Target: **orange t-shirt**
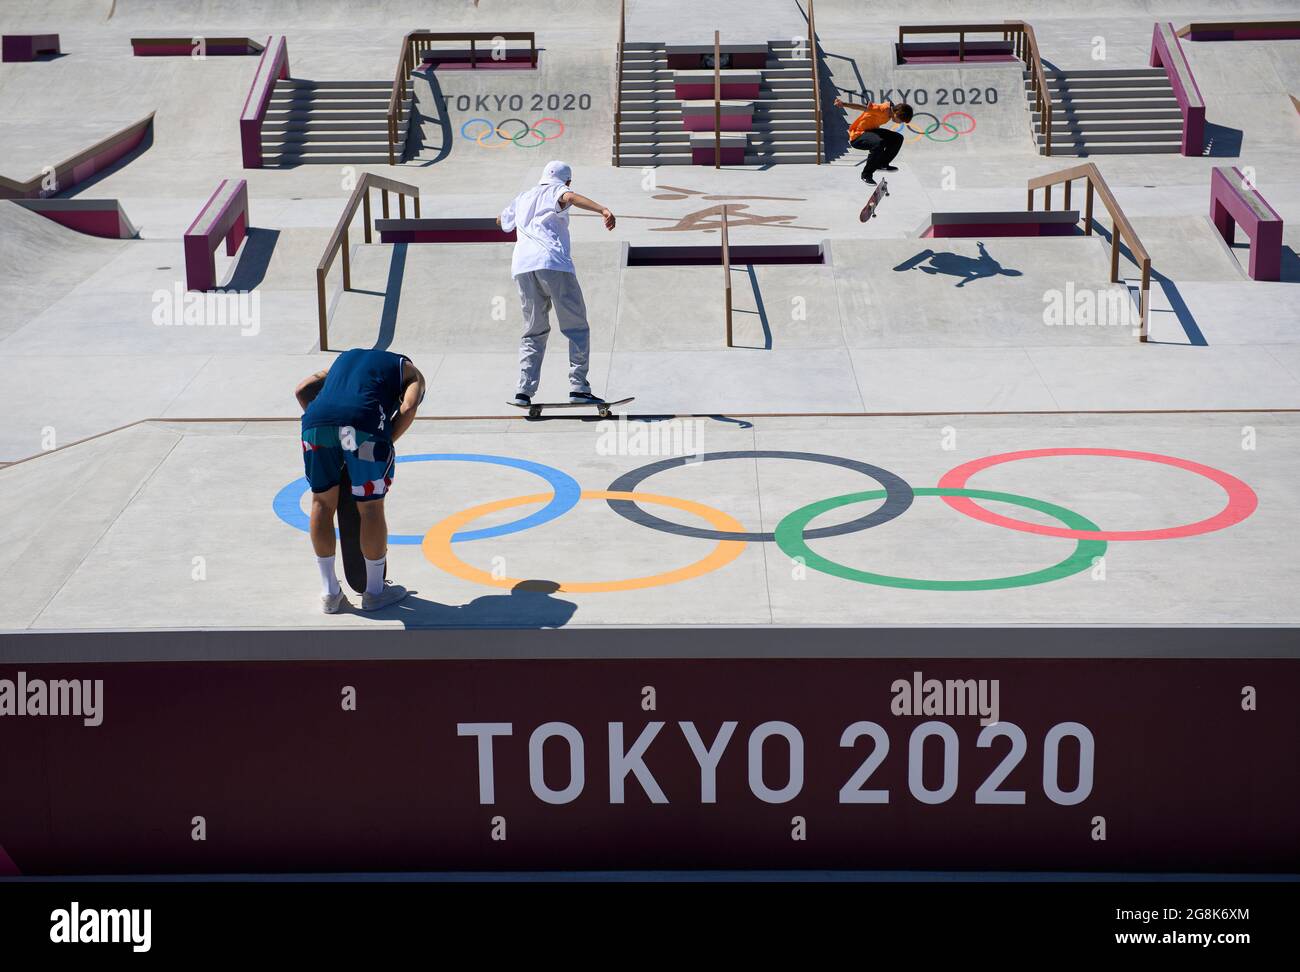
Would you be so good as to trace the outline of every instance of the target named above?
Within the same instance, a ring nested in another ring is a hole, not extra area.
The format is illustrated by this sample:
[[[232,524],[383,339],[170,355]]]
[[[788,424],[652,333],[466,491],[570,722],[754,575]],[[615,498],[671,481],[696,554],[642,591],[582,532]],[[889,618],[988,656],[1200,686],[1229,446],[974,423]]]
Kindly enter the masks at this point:
[[[849,130],[849,138],[851,142],[867,130],[878,128],[890,121],[890,106],[888,102],[869,103],[866,111],[862,112],[852,123]]]

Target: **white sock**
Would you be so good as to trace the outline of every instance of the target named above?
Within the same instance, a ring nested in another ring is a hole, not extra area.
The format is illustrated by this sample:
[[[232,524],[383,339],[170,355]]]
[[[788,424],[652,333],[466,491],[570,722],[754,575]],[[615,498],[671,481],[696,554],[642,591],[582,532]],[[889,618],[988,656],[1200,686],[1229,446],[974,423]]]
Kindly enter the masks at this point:
[[[386,563],[386,555],[376,561],[365,558],[367,582],[365,593],[372,596],[382,593],[384,586],[384,579]]]
[[[331,596],[336,595],[341,589],[336,575],[335,556],[316,557],[322,581],[322,594]]]

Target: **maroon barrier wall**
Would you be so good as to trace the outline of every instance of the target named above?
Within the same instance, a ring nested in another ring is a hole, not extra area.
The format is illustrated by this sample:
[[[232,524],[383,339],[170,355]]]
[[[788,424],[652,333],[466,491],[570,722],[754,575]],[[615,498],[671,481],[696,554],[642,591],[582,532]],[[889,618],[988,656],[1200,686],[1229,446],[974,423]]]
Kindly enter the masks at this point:
[[[86,726],[77,716],[0,716],[0,845],[23,873],[222,872],[562,868],[962,868],[1052,870],[1297,871],[1300,867],[1300,714],[1300,663],[1293,659],[888,658],[498,659],[485,660],[164,662],[0,666],[0,679],[103,679],[102,725]],[[919,672],[921,679],[997,679],[1000,725],[984,730],[975,714],[895,714],[892,708]],[[444,644],[445,632],[403,632],[405,646]],[[382,650],[374,632],[347,632],[355,651]],[[241,649],[273,643],[275,632],[239,633]],[[609,767],[641,740],[645,751],[613,774]],[[714,787],[701,768],[720,744]],[[573,632],[530,632],[555,647]],[[489,773],[485,758],[484,724],[494,724]],[[207,840],[192,840],[193,817],[204,817]],[[1247,685],[1259,693],[1254,711],[1242,706]],[[673,632],[708,643],[713,631]],[[354,712],[341,705],[349,686],[356,694]],[[595,632],[615,650],[619,632]],[[197,636],[174,633],[178,648]],[[817,629],[782,636],[813,639]]]

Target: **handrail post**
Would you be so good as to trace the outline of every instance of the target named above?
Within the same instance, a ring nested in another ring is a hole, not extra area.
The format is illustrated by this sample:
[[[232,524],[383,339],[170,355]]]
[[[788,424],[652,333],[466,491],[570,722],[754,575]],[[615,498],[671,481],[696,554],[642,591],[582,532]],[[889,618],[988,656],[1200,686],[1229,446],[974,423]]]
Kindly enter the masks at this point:
[[[808,0],[809,52],[812,73],[815,120],[816,154],[816,164],[820,165],[823,160],[823,142],[819,76],[816,41],[814,0]],[[900,45],[902,38],[902,28],[900,24]]]
[[[421,215],[420,204],[420,199],[418,192],[413,196],[414,208],[414,217],[418,219]]]
[[[472,36],[470,39],[470,55],[471,69],[476,69],[476,41]]]
[[[720,68],[720,32],[715,29],[714,46],[715,74],[715,169],[720,168],[721,150],[721,111],[720,107],[721,95]]]
[[[723,204],[721,208],[721,253],[724,278],[724,293],[726,340],[726,347],[733,347],[732,296],[729,257],[729,241],[727,211],[727,205]]]
[[[1112,215],[1112,227],[1111,266],[1110,270],[1112,283],[1119,283],[1118,267],[1119,254],[1120,228]]]
[[[1091,179],[1086,179],[1086,186],[1085,219],[1085,235],[1092,235],[1093,209],[1093,184]]]
[[[404,192],[400,192],[396,195],[398,196],[399,210],[399,218],[404,219],[406,216],[406,208],[405,203],[406,195]]]
[[[364,239],[367,244],[372,242],[371,212],[370,201],[370,192],[367,187],[363,196],[363,211]]]
[[[625,54],[625,12],[626,0],[620,0],[619,36],[616,51],[618,61],[616,75],[615,114],[614,167],[621,167],[621,110],[623,74]]]
[[[1143,262],[1141,287],[1139,303],[1139,340],[1147,343],[1148,335],[1149,292],[1150,278],[1150,262],[1149,258]]]
[[[388,219],[390,214],[389,211],[389,191],[386,189],[381,189],[382,213],[384,219]]]
[[[1044,197],[1044,212],[1050,212],[1051,208],[1051,203],[1052,187],[1050,184],[1044,187],[1045,196]]]
[[[349,244],[349,230],[345,226],[342,236],[342,247],[341,249],[342,257],[343,290],[351,290]]]
[[[328,351],[325,286],[325,271],[319,267],[316,274],[317,280],[318,327],[319,346],[321,351]]]
[[[1072,180],[1066,180],[1064,184],[1064,188],[1063,211],[1069,210],[1071,200]]]
[[[965,31],[959,31],[959,62],[964,62],[964,57]]]
[[[1031,185],[1027,190],[1027,212],[1032,212],[1034,209],[1034,190]]]

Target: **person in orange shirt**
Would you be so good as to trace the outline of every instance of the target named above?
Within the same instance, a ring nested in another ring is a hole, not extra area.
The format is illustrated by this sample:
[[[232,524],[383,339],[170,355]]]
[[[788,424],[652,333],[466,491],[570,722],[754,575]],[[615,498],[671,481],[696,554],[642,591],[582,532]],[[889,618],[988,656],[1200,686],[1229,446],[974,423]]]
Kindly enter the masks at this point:
[[[863,105],[846,102],[837,97],[834,102],[835,107],[856,110],[861,112],[849,127],[850,145],[854,148],[869,152],[861,178],[868,184],[875,185],[874,175],[877,170],[896,171],[896,167],[891,164],[903,144],[901,133],[882,127],[888,122],[908,123],[913,118],[913,108],[906,103],[894,104],[888,101]]]

